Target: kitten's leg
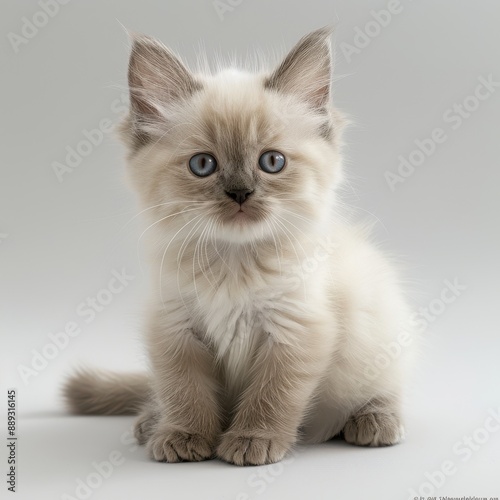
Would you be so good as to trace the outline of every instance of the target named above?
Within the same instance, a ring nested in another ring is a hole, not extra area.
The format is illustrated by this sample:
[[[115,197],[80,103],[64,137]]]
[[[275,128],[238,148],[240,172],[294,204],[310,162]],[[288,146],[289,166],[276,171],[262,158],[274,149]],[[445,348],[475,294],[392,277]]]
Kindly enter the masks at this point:
[[[366,446],[384,446],[396,444],[402,440],[404,436],[404,430],[401,421],[399,405],[396,398],[383,397],[373,399],[353,414],[346,423],[343,431],[346,442],[357,445]]]
[[[147,447],[152,458],[158,461],[172,462],[205,460],[212,457],[216,441],[220,433],[221,424],[217,390],[218,386],[214,369],[214,360],[208,348],[189,330],[174,332],[163,332],[154,338],[150,345],[151,357],[154,375],[153,386],[159,414],[158,419],[147,441]]]
[[[281,460],[297,439],[297,433],[313,391],[317,385],[326,362],[324,344],[314,335],[308,332],[308,343],[279,343],[269,338],[260,347],[252,367],[249,384],[242,396],[229,429],[224,433],[217,450],[218,456],[228,462],[240,465],[259,465],[273,463]]]

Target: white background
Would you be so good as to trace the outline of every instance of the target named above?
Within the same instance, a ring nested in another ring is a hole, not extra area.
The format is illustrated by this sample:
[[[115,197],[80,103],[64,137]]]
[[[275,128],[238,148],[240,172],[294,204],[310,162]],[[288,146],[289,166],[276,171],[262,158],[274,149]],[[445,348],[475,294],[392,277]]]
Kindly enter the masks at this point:
[[[433,0],[402,0],[386,26],[374,25],[372,11],[387,9],[387,1],[310,0],[306,2],[278,0],[234,0],[220,17],[212,1],[104,1],[69,2],[16,48],[15,35],[21,36],[25,18],[43,23],[40,4],[33,1],[4,3],[0,22],[2,70],[1,89],[0,275],[2,419],[6,412],[6,387],[18,389],[18,499],[55,499],[76,497],[77,478],[84,479],[115,450],[125,458],[91,493],[90,499],[182,498],[235,499],[412,499],[412,489],[427,496],[500,497],[500,424],[485,430],[490,412],[500,412],[500,383],[498,304],[500,109],[500,87],[458,123],[454,104],[476,105],[472,97],[482,76],[500,83],[500,5],[497,1]],[[376,239],[405,264],[404,277],[414,311],[431,306],[436,313],[421,334],[421,357],[406,404],[407,438],[404,444],[384,449],[355,448],[338,441],[298,449],[285,463],[267,467],[239,468],[216,461],[194,464],[157,464],[148,459],[143,449],[127,443],[127,432],[134,418],[68,417],[61,403],[58,390],[65,375],[81,362],[124,370],[139,369],[146,363],[140,341],[143,298],[148,287],[141,266],[146,265],[138,241],[141,229],[135,201],[124,182],[124,152],[116,137],[109,133],[74,170],[59,181],[53,169],[54,162],[65,163],[66,147],[75,147],[84,138],[83,131],[96,128],[102,120],[120,121],[129,45],[121,24],[132,30],[156,36],[194,65],[201,46],[212,61],[217,54],[245,57],[257,49],[265,53],[285,53],[303,34],[326,24],[336,24],[336,104],[353,118],[353,126],[346,132],[346,164],[349,180],[343,199],[352,206],[353,217],[374,221]],[[125,268],[135,279],[90,323],[76,313],[78,305],[107,286],[113,270]],[[435,128],[442,128],[447,139],[391,191],[384,173],[397,172],[400,154],[407,159],[417,147],[414,141],[429,138]],[[21,379],[19,366],[31,367],[34,351],[41,352],[49,342],[48,334],[62,331],[69,320],[77,323],[82,332],[34,375]],[[465,287],[450,305],[439,302],[446,279]],[[437,488],[427,478],[446,463],[452,472]],[[375,35],[348,57],[346,43],[354,47],[365,27]]]

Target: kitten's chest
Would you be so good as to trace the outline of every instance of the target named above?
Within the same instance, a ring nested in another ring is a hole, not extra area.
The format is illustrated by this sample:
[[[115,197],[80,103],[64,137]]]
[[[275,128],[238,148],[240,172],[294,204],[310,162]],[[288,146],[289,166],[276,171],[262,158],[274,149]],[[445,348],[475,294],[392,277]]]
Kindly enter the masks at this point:
[[[261,328],[263,317],[267,315],[280,281],[272,272],[263,272],[255,262],[243,264],[241,259],[234,258],[230,261],[226,255],[226,261],[218,260],[214,262],[209,272],[202,273],[198,278],[196,289],[192,297],[204,332],[218,348],[219,355],[224,353],[231,343],[238,339],[245,338]]]
[[[290,315],[290,310],[298,311],[304,309],[305,297],[297,288],[291,265],[287,261],[275,259],[273,255],[265,260],[261,254],[259,259],[244,259],[239,255],[226,255],[223,259],[213,260],[211,268],[196,274],[196,288],[193,281],[184,283],[188,303],[193,307],[192,316],[195,320],[195,329],[213,351],[218,362],[223,367],[228,388],[238,390],[244,384],[256,350],[266,342],[271,342],[282,313]]]
[[[199,296],[198,305],[199,317],[204,334],[216,350],[217,355],[220,359],[231,350],[239,350],[242,356],[248,350],[243,347],[250,347],[250,340],[256,336],[263,327],[263,319],[266,315],[268,307],[265,290],[257,290],[247,289],[233,290],[226,286],[220,286],[216,291],[212,290],[204,296]]]
[[[269,314],[272,297],[272,286],[260,286],[249,282],[245,284],[228,281],[219,285],[218,289],[202,292],[198,297],[198,315],[202,334],[206,341],[212,348],[216,357],[223,367],[227,386],[229,392],[240,390],[246,380],[252,357],[265,337],[265,325]]]

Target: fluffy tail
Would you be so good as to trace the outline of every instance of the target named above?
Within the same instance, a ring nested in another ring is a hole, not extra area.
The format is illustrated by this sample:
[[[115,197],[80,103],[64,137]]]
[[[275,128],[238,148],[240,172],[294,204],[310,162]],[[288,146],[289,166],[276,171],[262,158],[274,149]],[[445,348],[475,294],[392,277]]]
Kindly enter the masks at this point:
[[[75,414],[125,415],[138,413],[142,405],[149,399],[150,385],[149,375],[143,374],[126,374],[80,369],[67,380],[63,389],[63,396],[70,411]]]

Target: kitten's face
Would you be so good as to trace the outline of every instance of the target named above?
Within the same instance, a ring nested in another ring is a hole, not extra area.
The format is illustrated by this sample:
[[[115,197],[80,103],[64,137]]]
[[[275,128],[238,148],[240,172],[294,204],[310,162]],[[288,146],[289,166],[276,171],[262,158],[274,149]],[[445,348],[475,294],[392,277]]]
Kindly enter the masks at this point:
[[[190,224],[196,233],[233,242],[243,242],[273,237],[277,233],[289,237],[320,220],[331,208],[332,188],[340,176],[338,152],[338,132],[340,127],[329,107],[329,52],[326,66],[321,48],[328,49],[324,34],[313,54],[310,41],[307,54],[295,54],[295,63],[302,62],[303,67],[295,67],[293,76],[288,68],[279,68],[272,75],[246,73],[234,70],[226,70],[214,76],[192,76],[185,68],[177,69],[176,91],[166,90],[152,98],[143,92],[133,93],[131,123],[135,149],[132,159],[134,183],[148,206],[161,205],[155,209],[172,228]],[[158,53],[151,54],[151,41],[147,39],[149,58],[153,57],[154,73],[151,67],[142,69],[141,78],[149,71],[149,81],[154,77],[172,86],[172,74],[158,75]],[[171,54],[167,52],[167,61],[172,70]],[[138,77],[135,73],[132,89],[136,88]],[[139,71],[131,61],[131,70]],[[158,81],[153,87],[158,94]],[[147,61],[147,53],[140,62]]]

